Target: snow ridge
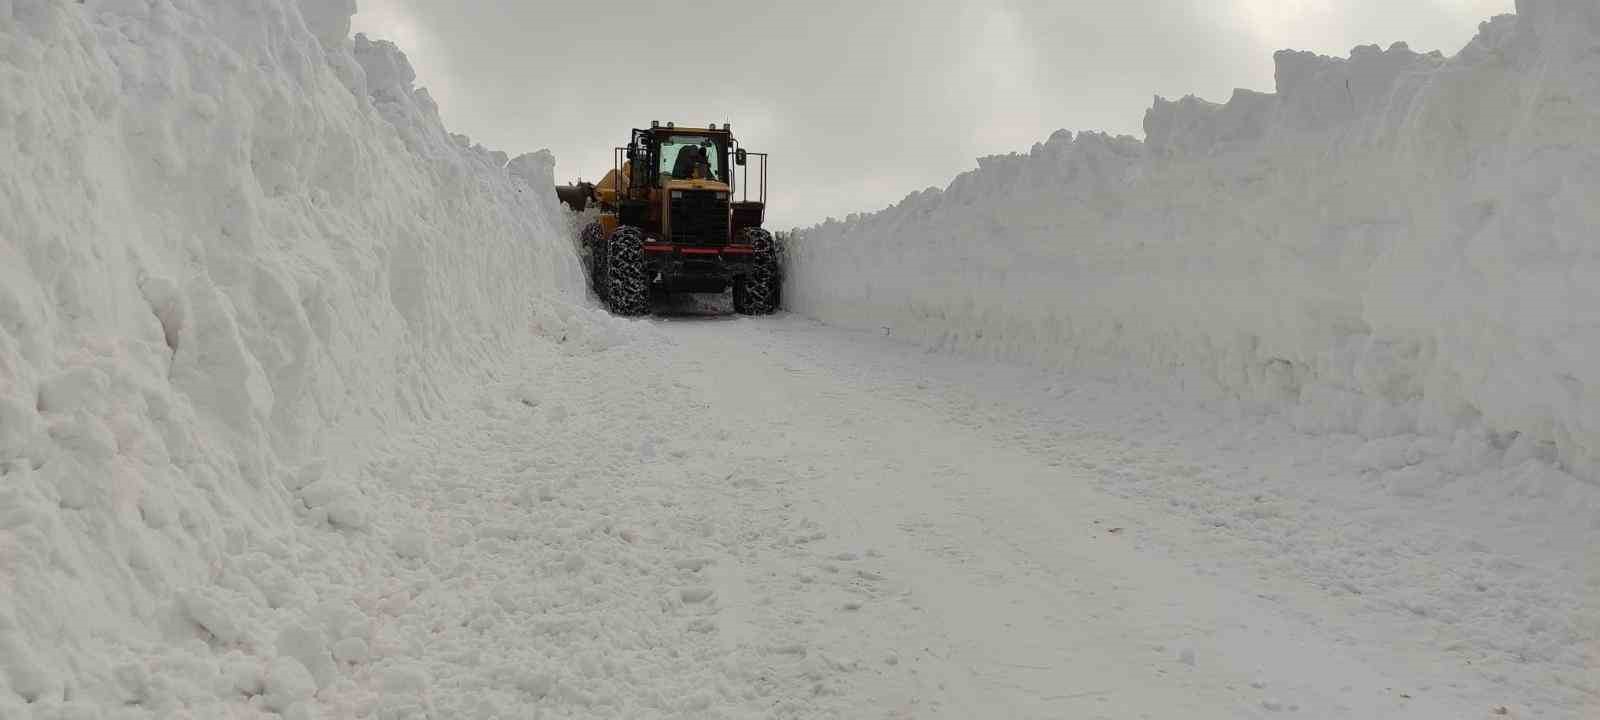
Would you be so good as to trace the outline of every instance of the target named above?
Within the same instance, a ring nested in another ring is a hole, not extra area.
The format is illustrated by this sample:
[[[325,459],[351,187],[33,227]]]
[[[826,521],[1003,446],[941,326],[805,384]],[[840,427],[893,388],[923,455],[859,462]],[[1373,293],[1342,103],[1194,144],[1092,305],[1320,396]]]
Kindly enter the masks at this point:
[[[371,527],[350,449],[444,411],[455,388],[478,382],[537,333],[565,337],[571,327],[596,325],[581,305],[582,276],[553,193],[548,152],[511,160],[446,132],[434,105],[395,45],[349,37],[353,0],[85,0],[0,0],[0,619],[0,717],[26,717],[22,704],[76,718],[71,708],[120,707],[127,717],[219,717],[221,704],[258,696],[268,709],[303,718],[308,690],[331,682],[329,648],[366,648],[366,625],[341,621],[360,604],[317,583],[305,567]],[[339,531],[306,535],[306,525]]]
[[[988,157],[942,190],[917,192],[889,209],[801,230],[791,248],[790,309],[841,325],[888,332],[928,344],[1057,366],[1162,372],[1204,396],[1247,411],[1284,410],[1302,431],[1414,438],[1421,454],[1442,459],[1451,472],[1560,466],[1592,482],[1600,473],[1600,315],[1600,260],[1594,236],[1600,213],[1600,7],[1587,0],[1521,0],[1517,14],[1490,19],[1458,55],[1420,54],[1403,45],[1357,47],[1347,59],[1279,52],[1275,94],[1239,90],[1227,104],[1158,98],[1145,119],[1146,140],[1061,131],[1026,155]]]

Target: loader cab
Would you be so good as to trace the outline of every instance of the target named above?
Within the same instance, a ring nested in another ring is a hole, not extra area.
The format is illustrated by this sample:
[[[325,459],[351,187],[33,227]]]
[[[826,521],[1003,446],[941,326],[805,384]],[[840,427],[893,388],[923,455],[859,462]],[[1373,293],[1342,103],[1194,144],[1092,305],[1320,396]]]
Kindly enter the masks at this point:
[[[698,180],[732,185],[731,165],[734,158],[734,144],[730,130],[715,128],[682,128],[654,125],[648,130],[634,130],[632,141],[627,150],[627,158],[633,167],[643,169],[632,178],[634,190],[663,189],[675,180]]]
[[[602,218],[603,230],[608,234],[619,225],[641,227],[648,236],[665,243],[703,246],[732,244],[746,229],[760,228],[764,221],[766,186],[766,155],[745,151],[733,137],[730,126],[679,127],[672,123],[653,122],[648,129],[633,129],[628,146],[616,148],[613,171],[598,184],[592,194],[614,216]]]
[[[633,129],[629,144],[616,150],[614,169],[620,182],[613,183],[613,197],[640,200],[654,196],[677,180],[697,180],[703,183],[720,183],[732,191],[741,191],[743,201],[765,204],[766,176],[766,154],[745,151],[734,138],[730,126],[711,124],[705,127],[678,127],[672,123],[652,122],[650,129]],[[683,162],[686,152],[703,156],[703,162]]]

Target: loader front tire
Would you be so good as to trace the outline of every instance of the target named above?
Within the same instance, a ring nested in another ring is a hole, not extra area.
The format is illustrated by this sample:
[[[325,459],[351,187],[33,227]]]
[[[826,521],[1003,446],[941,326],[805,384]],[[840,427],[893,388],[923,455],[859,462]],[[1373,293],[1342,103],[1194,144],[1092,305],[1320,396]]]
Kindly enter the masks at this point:
[[[770,315],[779,307],[779,292],[780,282],[775,243],[770,233],[763,229],[751,228],[744,231],[741,239],[755,249],[751,270],[734,281],[733,300],[735,312],[745,315]]]
[[[624,226],[618,228],[605,242],[605,302],[613,314],[626,317],[646,316],[650,310],[649,280],[646,275],[643,232],[635,227]]]

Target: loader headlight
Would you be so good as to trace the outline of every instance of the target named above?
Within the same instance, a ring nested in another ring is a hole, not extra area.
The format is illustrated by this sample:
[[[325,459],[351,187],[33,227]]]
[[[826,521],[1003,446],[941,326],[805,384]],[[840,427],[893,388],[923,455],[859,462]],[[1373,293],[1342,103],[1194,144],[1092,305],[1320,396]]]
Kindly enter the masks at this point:
[[[725,200],[729,197],[727,192],[716,192],[716,199],[721,200]]]
[[[684,196],[684,191],[678,190],[673,190],[670,195],[672,199],[682,199]]]

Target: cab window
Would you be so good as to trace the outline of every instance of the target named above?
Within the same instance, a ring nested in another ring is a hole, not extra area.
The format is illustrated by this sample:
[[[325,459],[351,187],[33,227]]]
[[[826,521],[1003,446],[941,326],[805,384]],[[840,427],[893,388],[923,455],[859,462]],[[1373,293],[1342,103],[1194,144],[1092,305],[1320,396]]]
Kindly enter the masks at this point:
[[[660,146],[660,176],[664,179],[700,179],[724,181],[721,153],[717,143],[710,137],[681,135],[673,135],[662,139]]]

